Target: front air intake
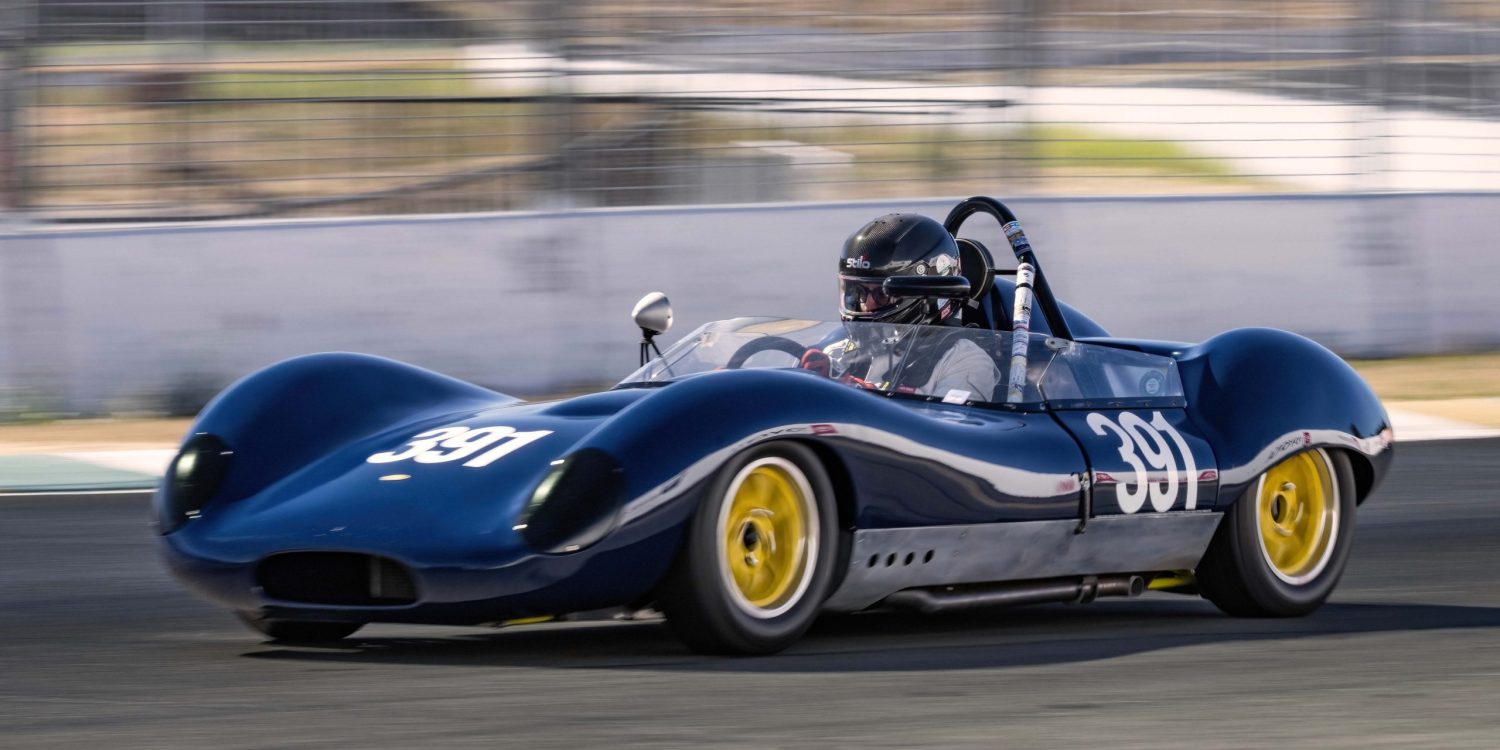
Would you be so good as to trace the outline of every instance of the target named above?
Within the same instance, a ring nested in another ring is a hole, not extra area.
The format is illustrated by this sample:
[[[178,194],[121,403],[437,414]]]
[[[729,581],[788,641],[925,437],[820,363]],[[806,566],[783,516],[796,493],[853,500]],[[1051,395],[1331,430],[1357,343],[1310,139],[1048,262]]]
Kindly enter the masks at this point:
[[[336,552],[299,552],[273,555],[261,561],[256,570],[256,582],[265,596],[271,599],[308,604],[344,606],[401,606],[416,603],[416,588],[410,573],[402,564],[390,559],[371,555]]]

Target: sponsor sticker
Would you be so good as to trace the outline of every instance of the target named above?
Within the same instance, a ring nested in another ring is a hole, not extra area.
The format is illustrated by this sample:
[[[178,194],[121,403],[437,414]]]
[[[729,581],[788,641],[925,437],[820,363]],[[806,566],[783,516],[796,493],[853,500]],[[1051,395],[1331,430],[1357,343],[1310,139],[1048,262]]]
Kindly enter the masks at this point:
[[[1031,247],[1019,223],[1014,221],[1004,225],[1003,229],[1015,255],[1019,257],[1026,253],[1031,251]]]
[[[953,389],[948,391],[942,400],[943,403],[952,404],[964,404],[969,400],[972,394],[969,390]]]

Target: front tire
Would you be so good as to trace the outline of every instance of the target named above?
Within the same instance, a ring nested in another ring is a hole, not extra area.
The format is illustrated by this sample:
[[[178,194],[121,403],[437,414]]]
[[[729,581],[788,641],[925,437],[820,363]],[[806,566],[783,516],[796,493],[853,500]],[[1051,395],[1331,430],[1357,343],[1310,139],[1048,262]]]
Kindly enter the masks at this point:
[[[814,621],[831,588],[840,540],[833,487],[826,471],[813,450],[795,443],[781,442],[755,447],[735,457],[718,472],[688,526],[682,549],[658,594],[659,604],[675,634],[690,648],[701,653],[762,654],[783,650],[803,634]]]
[[[1292,455],[1266,471],[1226,514],[1196,574],[1201,593],[1227,614],[1250,617],[1285,617],[1306,615],[1319,607],[1330,596],[1344,569],[1352,547],[1356,501],[1353,471],[1347,456],[1320,448]]]
[[[334,642],[348,637],[363,627],[363,623],[297,621],[270,619],[253,613],[238,612],[240,619],[252,629],[266,636],[271,640],[288,643],[307,643],[312,644]]]

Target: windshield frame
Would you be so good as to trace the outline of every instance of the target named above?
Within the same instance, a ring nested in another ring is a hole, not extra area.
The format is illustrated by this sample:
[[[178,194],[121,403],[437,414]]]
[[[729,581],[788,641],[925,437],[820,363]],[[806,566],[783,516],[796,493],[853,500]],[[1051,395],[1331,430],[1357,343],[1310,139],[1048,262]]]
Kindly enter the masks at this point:
[[[989,398],[973,398],[969,391],[921,392],[907,385],[899,389],[859,387],[873,395],[915,403],[938,404],[1005,412],[1024,412],[1148,408],[1184,408],[1187,404],[1175,359],[1130,348],[1029,334],[1027,375],[1021,402],[1003,401],[1009,361],[1013,332],[951,326],[899,326],[859,321],[835,322],[769,317],[742,317],[708,323],[695,329],[620,382],[614,389],[658,387],[724,370],[742,348],[758,338],[791,340],[783,346],[762,348],[793,357],[792,345],[833,352],[836,344],[860,338],[850,327],[859,326],[865,331],[862,341],[900,347],[895,356],[905,359],[917,351],[918,342],[957,347],[955,338],[979,343],[968,349],[988,353],[999,374],[999,383],[990,391],[981,380],[980,393],[989,392]],[[746,368],[798,371],[815,377],[829,373],[804,369],[799,363]],[[904,361],[883,375],[893,375],[885,384],[901,382],[909,362]],[[864,352],[867,364],[873,356],[891,358],[891,353],[871,348]],[[934,374],[926,386],[938,387],[939,378]],[[882,340],[883,327],[895,332]],[[759,353],[738,360],[741,365]],[[708,349],[708,356],[692,361]],[[1162,395],[1147,395],[1160,388]],[[926,374],[918,367],[918,379]]]

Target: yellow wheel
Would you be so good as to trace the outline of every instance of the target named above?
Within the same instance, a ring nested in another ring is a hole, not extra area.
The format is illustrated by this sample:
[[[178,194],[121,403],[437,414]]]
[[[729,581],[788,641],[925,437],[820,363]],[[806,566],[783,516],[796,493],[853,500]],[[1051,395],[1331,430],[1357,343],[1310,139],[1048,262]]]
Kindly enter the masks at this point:
[[[813,491],[801,469],[787,459],[773,456],[755,460],[739,470],[731,484],[719,515],[720,565],[726,588],[737,606],[752,617],[769,618],[783,613],[805,593],[819,546],[819,518],[813,503]]]
[[[1328,455],[1322,449],[1294,455],[1273,467],[1260,477],[1257,490],[1257,512],[1261,551],[1273,574],[1288,584],[1299,585],[1315,578],[1326,567],[1337,540],[1340,508],[1337,487]]]
[[[817,453],[800,443],[779,441],[757,446],[731,459],[707,485],[700,504],[685,532],[682,549],[658,591],[657,602],[677,636],[696,651],[715,653],[770,653],[787,647],[811,625],[831,590],[841,543],[832,483]]]
[[[1196,572],[1198,590],[1226,613],[1242,616],[1298,616],[1314,611],[1332,593],[1351,552],[1356,499],[1353,469],[1349,458],[1339,451],[1316,448],[1288,456],[1264,471],[1229,509]]]

